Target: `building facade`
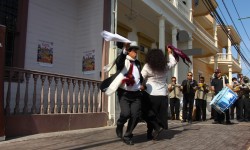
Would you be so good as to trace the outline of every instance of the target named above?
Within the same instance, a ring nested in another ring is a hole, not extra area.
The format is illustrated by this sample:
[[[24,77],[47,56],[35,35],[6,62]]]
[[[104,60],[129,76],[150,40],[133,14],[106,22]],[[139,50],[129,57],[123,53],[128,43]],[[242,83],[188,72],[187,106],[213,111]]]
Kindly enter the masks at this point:
[[[56,131],[111,125],[115,125],[116,120],[119,116],[119,105],[115,95],[108,97],[102,94],[97,88],[102,80],[115,72],[115,68],[108,73],[102,71],[103,66],[115,59],[121,47],[116,42],[104,42],[100,34],[104,30],[119,34],[131,40],[137,41],[142,49],[138,53],[138,58],[144,65],[146,53],[153,48],[160,48],[165,52],[166,45],[171,44],[188,54],[193,63],[189,67],[180,60],[177,66],[169,72],[168,82],[172,76],[176,76],[179,82],[185,79],[187,71],[192,71],[196,80],[201,76],[205,76],[206,81],[209,82],[215,69],[219,67],[231,79],[232,73],[241,73],[240,56],[236,60],[232,55],[232,45],[240,43],[240,38],[231,26],[226,27],[231,32],[225,33],[210,14],[212,10],[207,10],[205,2],[188,0],[144,0],[140,1],[134,0],[93,0],[89,1],[77,0],[16,0],[18,4],[17,9],[16,35],[13,48],[7,45],[6,49],[10,54],[5,56],[9,63],[5,63],[4,94],[0,97],[4,104],[4,114],[6,118],[6,136],[13,136]],[[228,37],[229,33],[234,35],[236,43],[231,43]],[[69,122],[73,124],[72,126],[58,127]],[[214,0],[210,4],[216,8],[218,3]],[[2,19],[2,24],[8,27],[7,21]],[[52,124],[59,124],[52,128],[47,128]],[[21,123],[19,127],[15,126],[16,122]],[[43,124],[44,120],[47,120],[47,124]],[[33,124],[29,125],[32,120]]]

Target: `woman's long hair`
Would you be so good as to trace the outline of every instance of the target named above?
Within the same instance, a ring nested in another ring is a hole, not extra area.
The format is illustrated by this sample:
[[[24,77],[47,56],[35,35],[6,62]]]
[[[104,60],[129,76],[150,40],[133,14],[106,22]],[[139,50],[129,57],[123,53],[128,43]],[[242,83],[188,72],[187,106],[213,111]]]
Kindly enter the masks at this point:
[[[154,49],[150,50],[147,54],[146,58],[146,62],[153,71],[154,72],[162,73],[165,72],[166,68],[166,59],[164,55],[162,50],[160,49]]]

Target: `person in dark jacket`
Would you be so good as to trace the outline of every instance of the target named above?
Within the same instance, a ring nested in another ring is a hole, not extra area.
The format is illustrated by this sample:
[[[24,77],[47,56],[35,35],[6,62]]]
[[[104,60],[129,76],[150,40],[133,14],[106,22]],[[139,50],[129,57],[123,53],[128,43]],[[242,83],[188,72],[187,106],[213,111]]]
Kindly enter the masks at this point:
[[[183,118],[182,122],[184,122],[189,121],[187,122],[192,123],[192,116],[194,100],[195,92],[197,88],[198,85],[196,80],[193,80],[192,75],[193,77],[193,73],[192,72],[188,72],[187,77],[187,79],[183,80],[183,81],[181,85],[181,89],[183,94]]]
[[[142,95],[141,91],[143,87],[142,85],[143,78],[141,74],[141,67],[140,63],[136,58],[137,54],[137,50],[140,50],[136,42],[132,42],[131,44],[125,44],[125,48],[124,48],[122,53],[117,57],[115,63],[117,68],[117,72],[112,76],[108,78],[102,82],[100,88],[106,95],[110,95],[117,91],[119,101],[121,110],[119,119],[117,121],[117,125],[116,132],[117,136],[123,140],[123,142],[129,145],[133,145],[134,144],[132,140],[133,135],[132,132],[136,126],[140,118],[141,100]],[[123,129],[124,125],[128,120],[128,123],[126,131],[123,136]]]

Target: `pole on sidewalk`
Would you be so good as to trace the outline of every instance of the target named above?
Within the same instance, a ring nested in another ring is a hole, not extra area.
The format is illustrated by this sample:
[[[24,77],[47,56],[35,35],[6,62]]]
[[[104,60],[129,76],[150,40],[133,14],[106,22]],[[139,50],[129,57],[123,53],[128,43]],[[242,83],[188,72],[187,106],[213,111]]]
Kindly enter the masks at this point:
[[[5,139],[5,124],[4,107],[4,68],[5,58],[4,60],[5,56],[5,33],[6,29],[5,26],[4,26],[0,24],[0,141],[6,140]]]

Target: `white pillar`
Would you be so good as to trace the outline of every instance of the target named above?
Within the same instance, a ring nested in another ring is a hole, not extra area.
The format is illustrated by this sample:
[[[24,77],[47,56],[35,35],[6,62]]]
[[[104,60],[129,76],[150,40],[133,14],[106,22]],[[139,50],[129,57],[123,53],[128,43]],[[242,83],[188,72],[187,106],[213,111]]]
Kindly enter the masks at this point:
[[[229,38],[230,33],[231,35],[230,30],[231,29],[228,29],[229,33],[228,37],[227,41],[228,39],[227,53],[227,59],[231,61],[232,61],[232,57],[231,44],[231,40]]]
[[[172,45],[177,48],[177,38],[176,40],[177,32],[177,28],[178,27],[174,26],[172,28]],[[178,82],[178,78],[179,80],[178,73],[178,62],[175,67],[172,68],[172,76],[175,76],[177,79],[177,84]]]
[[[189,38],[190,36],[188,43],[188,49],[192,49],[192,42],[193,38],[192,37],[192,33],[189,33]],[[193,56],[189,56],[190,59],[192,63],[192,65],[190,65],[189,70],[190,71],[194,74],[193,69]]]
[[[164,54],[165,54],[165,17],[164,16],[160,16],[159,21],[159,49],[162,49]]]
[[[214,33],[215,47],[218,47],[218,43],[217,30],[217,24],[215,20],[214,19],[213,29]]]
[[[241,58],[238,52],[237,54],[237,58],[240,65],[241,68]],[[241,48],[240,50],[240,44],[237,44],[237,46],[240,52]]]
[[[116,114],[120,112],[116,112],[116,107],[120,107],[116,105],[116,94],[114,94],[108,97],[108,106],[109,118],[108,125],[115,125],[117,120],[119,116]],[[112,20],[111,27],[111,32],[116,33],[117,29],[117,0],[113,0],[111,5],[113,5],[110,7],[114,9],[111,9],[113,15],[111,17],[111,22]],[[117,48],[114,41],[113,43],[111,40],[110,44],[109,53],[109,62],[112,62],[117,56]],[[113,67],[113,68],[109,73],[109,77],[110,75],[115,73],[115,67]]]
[[[192,16],[193,9],[192,11],[192,0],[188,0],[186,1],[187,7],[189,10],[189,18],[190,22],[193,22],[193,17],[192,19],[193,14]]]
[[[173,0],[173,4],[176,8],[178,5],[178,0]]]
[[[218,55],[217,53],[214,57],[214,69],[215,71],[218,67]]]
[[[232,85],[232,65],[228,65],[228,69],[229,73],[228,75],[229,75],[228,79],[229,77],[228,81],[229,79],[229,85]]]

